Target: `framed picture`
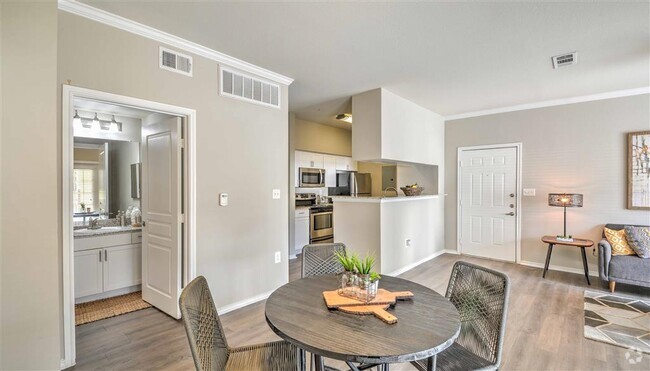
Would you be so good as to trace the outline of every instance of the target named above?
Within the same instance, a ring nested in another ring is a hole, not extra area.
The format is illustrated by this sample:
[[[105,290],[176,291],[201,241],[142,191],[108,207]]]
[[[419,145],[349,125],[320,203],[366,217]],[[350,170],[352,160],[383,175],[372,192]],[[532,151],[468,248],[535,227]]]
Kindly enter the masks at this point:
[[[628,209],[650,210],[650,131],[628,133]]]

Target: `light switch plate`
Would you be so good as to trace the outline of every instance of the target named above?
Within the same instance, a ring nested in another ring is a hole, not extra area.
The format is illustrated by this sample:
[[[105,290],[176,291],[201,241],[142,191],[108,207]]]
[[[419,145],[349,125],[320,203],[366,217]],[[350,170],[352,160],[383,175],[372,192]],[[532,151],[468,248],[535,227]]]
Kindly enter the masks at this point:
[[[281,192],[280,189],[273,189],[273,193],[272,195],[273,199],[280,199]]]
[[[281,253],[282,252],[278,251],[276,252],[275,253],[275,262],[276,264],[281,262]]]
[[[222,206],[227,206],[228,204],[228,199],[229,197],[227,193],[221,193],[219,196],[219,205]]]
[[[524,188],[523,191],[523,196],[535,196],[536,194],[536,189],[532,188]]]

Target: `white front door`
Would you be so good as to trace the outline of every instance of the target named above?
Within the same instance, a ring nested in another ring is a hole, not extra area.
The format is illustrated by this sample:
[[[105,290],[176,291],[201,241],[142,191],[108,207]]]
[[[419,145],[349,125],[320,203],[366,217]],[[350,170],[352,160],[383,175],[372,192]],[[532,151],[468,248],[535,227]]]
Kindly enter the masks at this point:
[[[170,118],[155,124],[142,127],[142,214],[144,223],[142,237],[142,299],[175,318],[180,318],[178,301],[182,286],[181,275],[182,249],[181,218],[181,207],[182,193],[181,151],[179,147],[179,140],[182,122],[180,118]]]
[[[462,150],[460,154],[459,164],[460,180],[460,241],[462,254],[471,255],[514,262],[516,258],[516,245],[517,233],[516,229],[517,195],[517,147],[506,148]]]

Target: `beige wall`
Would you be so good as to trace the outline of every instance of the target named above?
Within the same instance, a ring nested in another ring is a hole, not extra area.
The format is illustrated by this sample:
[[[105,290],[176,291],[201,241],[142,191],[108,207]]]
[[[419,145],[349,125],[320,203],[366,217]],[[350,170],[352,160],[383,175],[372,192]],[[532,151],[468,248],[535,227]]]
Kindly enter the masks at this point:
[[[357,162],[357,171],[360,173],[371,173],[371,196],[376,197],[382,196],[382,168],[384,165],[379,163],[361,162]]]
[[[330,154],[345,156],[352,156],[352,134],[350,130],[343,129],[295,118],[295,150],[300,150]]]
[[[272,188],[288,189],[288,112],[286,104],[279,110],[223,97],[218,94],[218,65],[214,62],[194,55],[194,76],[190,77],[159,69],[157,59],[159,43],[66,13],[60,12],[59,17],[59,85],[70,79],[73,85],[196,109],[197,113],[196,143],[197,159],[196,169],[197,179],[197,274],[205,276],[214,292],[217,306],[224,307],[273,290],[288,281],[287,251],[288,237],[287,192],[283,192],[280,200],[272,200]],[[229,193],[229,207],[218,206],[218,194],[222,192]],[[274,251],[282,251],[282,264],[274,264]],[[287,102],[287,87],[282,87],[281,102]],[[98,44],[105,52],[97,53]]]
[[[568,233],[596,241],[600,240],[602,226],[606,223],[625,223],[650,224],[650,211],[626,210],[626,134],[633,131],[648,130],[650,126],[650,107],[648,95],[636,96],[507,113],[446,122],[446,191],[449,195],[445,213],[446,225],[446,249],[456,249],[457,187],[457,147],[518,142],[523,143],[522,184],[524,188],[536,188],[536,197],[522,197],[521,260],[539,263],[544,263],[546,248],[539,238],[546,234],[557,234],[562,232],[562,209],[547,206],[547,194],[553,192],[575,192],[584,194],[584,208],[568,210]],[[581,269],[581,257],[576,249],[561,247],[554,250],[551,264],[560,266]],[[593,270],[597,267],[597,257],[589,253],[588,258]]]
[[[61,319],[59,273],[60,261],[58,195],[59,184],[58,177],[59,159],[57,146],[60,138],[57,122],[57,5],[55,1],[41,2],[1,2],[2,64],[2,142],[1,146],[2,192],[1,239],[2,251],[0,272],[2,285],[0,303],[2,319],[0,347],[1,359],[0,369],[59,369],[61,338],[59,323]],[[37,223],[34,212],[38,212]]]
[[[99,162],[99,157],[100,151],[99,149],[81,148],[74,148],[73,155],[74,161],[95,162]]]

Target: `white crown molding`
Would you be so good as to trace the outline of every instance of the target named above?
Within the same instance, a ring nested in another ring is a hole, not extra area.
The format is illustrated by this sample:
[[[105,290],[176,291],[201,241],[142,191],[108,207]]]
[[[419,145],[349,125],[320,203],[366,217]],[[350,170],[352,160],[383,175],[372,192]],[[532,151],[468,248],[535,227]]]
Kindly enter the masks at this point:
[[[452,115],[444,117],[445,121],[457,120],[462,119],[481,116],[532,109],[548,107],[608,99],[647,94],[650,94],[650,87],[642,87],[640,88],[622,90],[583,96],[559,99],[512,106],[479,111],[470,112]]]
[[[116,28],[195,54],[217,62],[264,78],[285,85],[290,85],[294,80],[291,78],[257,66],[198,44],[159,30],[134,21],[74,0],[58,0],[58,9],[73,14]]]

